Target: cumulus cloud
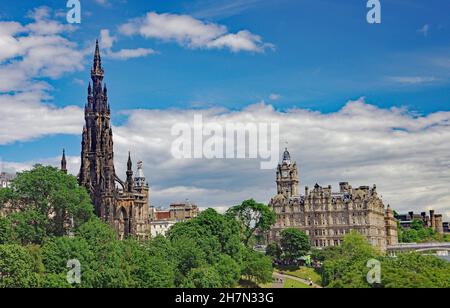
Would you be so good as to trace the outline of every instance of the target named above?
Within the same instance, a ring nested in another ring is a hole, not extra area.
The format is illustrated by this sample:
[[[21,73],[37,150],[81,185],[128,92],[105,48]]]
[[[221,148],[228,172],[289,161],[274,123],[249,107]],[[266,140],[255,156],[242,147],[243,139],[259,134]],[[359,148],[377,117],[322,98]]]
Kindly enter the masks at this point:
[[[113,59],[124,60],[135,58],[143,57],[157,53],[152,49],[146,48],[126,49],[122,49],[117,51],[113,51],[112,48],[114,44],[118,40],[117,37],[111,35],[109,29],[102,29],[100,33],[100,45],[104,52],[105,56]]]
[[[239,112],[210,109],[203,111],[204,122],[216,122],[220,124],[251,121],[273,123],[280,123],[280,140],[288,140],[292,156],[296,159],[300,167],[301,185],[313,186],[317,182],[323,185],[333,184],[335,188],[340,181],[348,181],[355,186],[377,184],[386,203],[390,203],[398,211],[434,209],[445,214],[450,218],[450,143],[450,112],[439,112],[421,117],[400,108],[384,109],[371,105],[361,99],[347,103],[339,112],[327,114],[301,109],[293,109],[286,112],[280,112],[263,103],[251,106]],[[164,205],[183,197],[198,202],[203,206],[231,206],[247,198],[255,198],[266,203],[275,193],[275,175],[273,170],[259,170],[259,161],[243,160],[174,160],[169,153],[173,138],[170,134],[171,127],[176,123],[192,123],[195,111],[176,111],[140,110],[130,112],[128,124],[115,129],[118,161],[122,162],[118,168],[124,173],[127,149],[132,149],[134,159],[144,159],[146,170],[155,192],[153,202]],[[180,194],[170,194],[166,189],[181,188]]]
[[[281,113],[265,103],[252,105],[241,111],[229,111],[221,109],[189,110],[132,110],[127,112],[128,120],[124,125],[114,127],[116,167],[119,175],[124,177],[128,150],[131,150],[133,161],[143,160],[145,172],[151,185],[151,204],[158,206],[166,206],[170,203],[189,199],[203,207],[211,206],[223,209],[251,197],[267,203],[276,192],[275,170],[261,170],[259,160],[222,160],[188,159],[176,160],[170,155],[172,142],[171,129],[175,123],[192,123],[194,115],[201,112],[205,123],[214,122],[223,125],[232,122],[278,122],[280,126],[280,141],[289,141],[289,147],[292,157],[299,164],[301,192],[307,186],[332,184],[337,191],[339,182],[347,181],[355,187],[376,184],[385,202],[401,213],[411,210],[419,211],[433,209],[450,217],[450,143],[450,112],[438,112],[421,117],[402,108],[379,108],[362,99],[349,102],[336,113],[323,113],[302,109],[292,109]],[[74,156],[75,167],[71,166],[72,170],[78,171],[79,163]]]
[[[45,103],[51,99],[49,93],[52,89],[47,79],[56,79],[67,73],[83,69],[84,52],[79,50],[78,45],[65,38],[64,34],[73,30],[71,26],[57,22],[51,19],[52,11],[46,7],[40,7],[29,12],[28,16],[33,21],[27,24],[15,22],[0,22],[0,105],[1,119],[0,144],[6,144],[18,141],[24,141],[49,134],[72,133],[80,130],[80,124],[81,108],[71,106],[64,108],[57,108]]]
[[[188,15],[179,15],[166,13],[160,14],[153,12],[149,12],[144,17],[131,20],[127,23],[120,26],[119,30],[122,34],[130,36],[135,35],[140,35],[146,38],[153,38],[168,41],[174,41],[183,46],[190,48],[220,49],[227,48],[234,52],[244,51],[255,52],[262,52],[267,49],[274,49],[274,45],[269,43],[264,43],[261,37],[252,33],[247,30],[243,30],[236,33],[229,33],[226,26],[213,23],[205,22]]]
[[[47,104],[43,104],[39,101],[42,97],[42,93],[36,92],[24,92],[13,95],[9,94],[0,95],[1,116],[0,145],[4,145],[18,141],[26,141],[48,135],[63,134],[77,134],[81,131],[83,123],[83,109],[77,106],[69,106],[64,108],[60,108]]]
[[[50,12],[48,8],[42,7],[34,10],[29,13],[29,17],[33,19],[33,22],[23,25],[17,22],[0,22],[0,92],[15,92],[25,90],[32,88],[36,89],[36,83],[41,88],[44,86],[41,80],[45,78],[51,78],[55,79],[68,72],[72,72],[83,68],[82,62],[84,53],[79,50],[77,45],[64,37],[64,34],[73,30],[71,26],[59,23],[49,19]]]

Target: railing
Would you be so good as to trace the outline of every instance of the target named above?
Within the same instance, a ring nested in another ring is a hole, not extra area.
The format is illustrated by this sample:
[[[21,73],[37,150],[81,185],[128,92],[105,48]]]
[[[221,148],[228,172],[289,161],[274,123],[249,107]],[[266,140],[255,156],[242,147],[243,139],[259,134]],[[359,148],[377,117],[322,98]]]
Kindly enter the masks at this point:
[[[416,243],[412,243],[402,244],[390,246],[387,247],[387,250],[399,250],[418,249],[427,249],[438,248],[450,248],[450,242],[446,242],[444,243],[419,243],[421,244]]]

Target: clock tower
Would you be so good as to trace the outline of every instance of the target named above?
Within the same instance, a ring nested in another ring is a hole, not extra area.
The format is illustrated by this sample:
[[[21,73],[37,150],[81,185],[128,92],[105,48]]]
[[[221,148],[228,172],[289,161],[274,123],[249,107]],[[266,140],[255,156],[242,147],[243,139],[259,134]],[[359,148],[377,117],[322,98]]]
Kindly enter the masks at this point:
[[[283,158],[282,163],[278,165],[276,177],[278,195],[282,195],[286,197],[286,198],[290,198],[295,196],[299,196],[298,192],[299,182],[298,175],[298,171],[296,163],[291,161],[291,157],[289,152],[287,148],[286,148],[283,154]]]

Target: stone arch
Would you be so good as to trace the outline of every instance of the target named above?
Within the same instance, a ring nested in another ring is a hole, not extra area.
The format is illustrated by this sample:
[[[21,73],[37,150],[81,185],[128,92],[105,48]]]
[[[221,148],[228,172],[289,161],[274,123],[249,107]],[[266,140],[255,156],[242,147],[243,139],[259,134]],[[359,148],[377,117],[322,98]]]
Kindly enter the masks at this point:
[[[118,231],[119,239],[123,240],[124,239],[129,236],[130,226],[130,218],[128,213],[124,207],[120,207],[119,210],[117,217],[118,225]]]

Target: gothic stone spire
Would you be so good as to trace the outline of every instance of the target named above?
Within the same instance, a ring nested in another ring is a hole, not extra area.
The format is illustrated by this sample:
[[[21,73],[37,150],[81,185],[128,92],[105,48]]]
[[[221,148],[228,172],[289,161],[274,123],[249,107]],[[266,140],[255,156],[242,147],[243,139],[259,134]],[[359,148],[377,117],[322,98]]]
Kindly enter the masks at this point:
[[[96,43],[96,47],[94,57],[94,61],[91,73],[92,78],[97,77],[103,79],[104,73],[101,62],[101,56],[100,54],[99,43],[97,39]]]
[[[90,193],[98,215],[106,219],[108,219],[108,209],[112,207],[113,197],[115,189],[115,179],[117,178],[115,174],[113,144],[110,120],[110,114],[107,99],[102,85],[104,73],[101,63],[100,49],[97,41],[96,46],[91,74],[93,85],[88,87],[88,96],[85,111],[85,118],[86,124],[83,130],[82,147],[82,159],[79,179],[80,185],[84,185]]]
[[[65,173],[66,175],[67,173],[67,164],[65,152],[65,149],[63,149],[63,153],[61,161],[61,171]]]
[[[127,187],[126,187],[128,192],[132,192],[133,190],[134,185],[133,176],[132,166],[131,153],[129,152],[128,160],[127,165],[127,169],[126,176],[127,174],[127,179],[126,183]]]

